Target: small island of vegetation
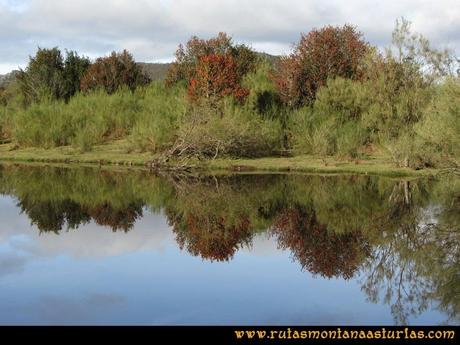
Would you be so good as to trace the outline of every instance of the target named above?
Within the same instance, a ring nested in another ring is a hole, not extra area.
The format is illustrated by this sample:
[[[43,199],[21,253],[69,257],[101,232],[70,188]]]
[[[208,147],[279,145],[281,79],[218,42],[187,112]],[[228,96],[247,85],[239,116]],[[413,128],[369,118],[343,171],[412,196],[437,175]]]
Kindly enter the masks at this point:
[[[39,48],[25,69],[16,73],[0,91],[0,159],[26,161],[147,164],[163,167],[198,166],[219,169],[297,170],[323,172],[393,173],[404,174],[447,168],[459,172],[460,142],[460,77],[459,62],[452,51],[434,49],[425,38],[410,31],[410,22],[400,19],[393,33],[392,45],[383,51],[371,46],[354,26],[346,25],[340,27],[328,26],[303,34],[290,55],[278,58],[258,53],[246,45],[234,43],[224,32],[211,39],[191,38],[185,46],[180,45],[164,80],[151,80],[127,50],[91,61],[73,51],[61,52],[58,48],[46,49]]]

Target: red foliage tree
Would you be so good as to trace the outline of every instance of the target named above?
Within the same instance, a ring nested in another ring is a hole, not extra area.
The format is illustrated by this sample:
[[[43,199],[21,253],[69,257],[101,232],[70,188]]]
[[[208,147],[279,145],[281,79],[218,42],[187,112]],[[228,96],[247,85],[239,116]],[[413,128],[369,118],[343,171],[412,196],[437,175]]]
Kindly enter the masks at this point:
[[[291,55],[282,59],[279,64],[274,76],[279,95],[284,102],[291,106],[300,106],[313,103],[317,90],[326,83],[328,78],[340,77],[358,79],[362,76],[360,65],[361,61],[368,51],[369,45],[363,39],[361,34],[352,26],[346,25],[342,27],[327,26],[321,29],[314,29],[306,35],[302,34],[301,39]]]
[[[190,84],[191,79],[195,76],[196,68],[202,57],[210,55],[231,55],[236,65],[237,74],[241,78],[246,74],[256,69],[258,58],[256,53],[247,46],[242,44],[236,45],[232,42],[232,38],[225,33],[220,32],[216,37],[205,40],[194,36],[186,43],[185,48],[181,43],[175,54],[176,59],[172,64],[168,72],[166,79],[166,84],[171,85],[181,81],[185,81]]]
[[[227,54],[226,55],[210,54],[200,58],[196,68],[195,74],[191,79],[189,84],[188,93],[192,100],[199,102],[203,100],[209,104],[214,104],[225,96],[232,95],[239,101],[243,101],[249,95],[249,90],[241,87],[241,77],[237,72],[237,67],[231,55]]]

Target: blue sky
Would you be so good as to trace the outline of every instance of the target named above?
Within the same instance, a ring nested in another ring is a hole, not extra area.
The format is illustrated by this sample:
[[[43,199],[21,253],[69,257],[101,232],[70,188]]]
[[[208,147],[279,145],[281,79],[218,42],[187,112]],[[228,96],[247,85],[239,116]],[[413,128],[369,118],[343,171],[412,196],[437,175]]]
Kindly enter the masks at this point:
[[[128,48],[139,61],[170,61],[178,44],[185,41],[193,34],[204,37],[210,37],[222,30],[231,34],[236,41],[251,44],[255,49],[274,54],[288,53],[292,44],[298,40],[300,33],[328,24],[339,25],[350,23],[355,25],[364,33],[367,40],[380,47],[388,45],[396,19],[403,16],[413,22],[413,29],[428,37],[433,43],[460,51],[460,6],[457,0],[397,0],[377,1],[351,0],[347,1],[331,0],[314,1],[310,0],[97,0],[0,0],[0,73],[4,73],[25,64],[29,55],[33,54],[38,46],[45,47],[57,46],[78,51],[93,58],[113,51]]]

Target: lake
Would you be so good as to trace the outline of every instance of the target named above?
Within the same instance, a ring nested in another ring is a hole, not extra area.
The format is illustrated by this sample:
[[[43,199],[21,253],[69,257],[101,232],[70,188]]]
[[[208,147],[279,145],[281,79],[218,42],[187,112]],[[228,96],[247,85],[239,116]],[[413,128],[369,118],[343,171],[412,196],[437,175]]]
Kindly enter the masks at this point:
[[[157,176],[148,171],[76,167],[66,168],[2,164],[0,171],[0,324],[141,325],[228,325],[254,324],[275,325],[379,325],[408,324],[413,325],[460,324],[460,179],[447,176],[435,179],[395,179],[365,176],[259,175],[186,176],[174,175]]]

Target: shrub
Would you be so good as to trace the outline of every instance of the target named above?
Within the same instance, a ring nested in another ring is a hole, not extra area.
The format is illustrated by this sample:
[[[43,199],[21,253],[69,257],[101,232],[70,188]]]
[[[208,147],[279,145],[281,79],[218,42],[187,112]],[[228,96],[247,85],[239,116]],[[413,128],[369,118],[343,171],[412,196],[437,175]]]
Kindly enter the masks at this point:
[[[193,36],[187,43],[185,47],[181,44],[175,53],[176,59],[172,64],[168,72],[166,79],[166,85],[172,85],[184,80],[188,85],[196,73],[196,69],[202,57],[212,55],[224,56],[229,55],[232,57],[236,67],[236,72],[239,79],[248,73],[255,70],[258,62],[257,54],[248,47],[244,45],[236,45],[232,42],[232,38],[226,34],[221,32],[216,37],[206,40]]]
[[[193,108],[184,120],[179,129],[175,152],[188,155],[199,155],[211,157],[225,156],[225,155],[245,157],[256,157],[269,155],[282,148],[282,140],[281,129],[279,121],[265,120],[253,116],[252,112],[246,108],[234,104],[228,99],[224,104],[222,116],[216,116],[215,110],[211,108],[197,107]]]
[[[261,62],[253,72],[249,73],[243,78],[242,85],[245,88],[249,90],[249,94],[246,100],[246,106],[265,119],[276,119],[283,120],[285,113],[283,105],[276,92],[276,86],[271,77],[272,67],[270,63],[265,60],[261,60]]]
[[[10,119],[8,115],[7,108],[4,106],[0,106],[0,141],[2,141],[11,137],[10,128]]]
[[[243,102],[249,93],[249,90],[241,87],[241,77],[237,72],[237,67],[231,55],[222,55],[212,54],[200,57],[199,62],[196,67],[195,75],[191,79],[188,90],[188,94],[192,100],[198,103],[206,103],[211,106],[216,107],[221,100],[225,97],[231,95],[239,102]]]
[[[120,53],[112,52],[111,56],[98,58],[88,69],[81,79],[80,87],[83,92],[87,92],[91,90],[100,89],[105,90],[108,94],[112,94],[122,87],[126,87],[133,91],[139,86],[146,85],[149,81],[148,77],[143,74],[142,69],[134,60],[132,56],[127,50],[124,50]]]
[[[318,90],[316,101],[312,107],[305,107],[295,111],[290,121],[291,142],[294,149],[298,152],[323,155],[357,156],[359,149],[370,141],[370,131],[362,122],[362,117],[368,110],[371,104],[366,86],[362,82],[340,78],[328,80],[327,85]]]
[[[144,90],[141,105],[141,109],[130,135],[129,140],[133,148],[142,151],[150,151],[155,152],[172,146],[177,134],[178,127],[186,111],[187,104],[184,89],[180,87],[165,88],[161,83],[153,83]]]
[[[425,112],[424,119],[419,123],[415,125],[415,131],[419,138],[418,157],[423,165],[453,166],[460,167],[460,81],[458,78],[449,80],[443,85],[439,87],[433,100]]]
[[[81,57],[75,52],[67,50],[65,60],[57,46],[51,49],[45,49],[39,48],[35,56],[30,58],[27,68],[19,71],[17,78],[19,85],[19,89],[23,96],[26,104],[39,101],[43,98],[50,97],[53,99],[63,99],[67,101],[79,90],[80,79],[90,63],[86,57]]]
[[[328,79],[338,77],[358,79],[362,77],[361,63],[369,49],[368,44],[363,40],[362,35],[352,26],[346,25],[342,27],[327,26],[321,29],[315,29],[305,35],[303,34],[300,41],[290,56],[283,58],[280,62],[275,75],[275,79],[279,94],[283,101],[290,106],[297,107],[314,103],[317,90],[326,83]]]
[[[122,89],[109,96],[103,91],[96,92],[86,96],[81,94],[74,97],[66,104],[62,101],[47,100],[30,106],[26,109],[16,109],[13,115],[13,138],[22,146],[34,146],[46,148],[71,144],[83,150],[89,150],[92,145],[123,137],[127,135],[135,123],[140,109],[138,97],[132,94],[129,90]]]

